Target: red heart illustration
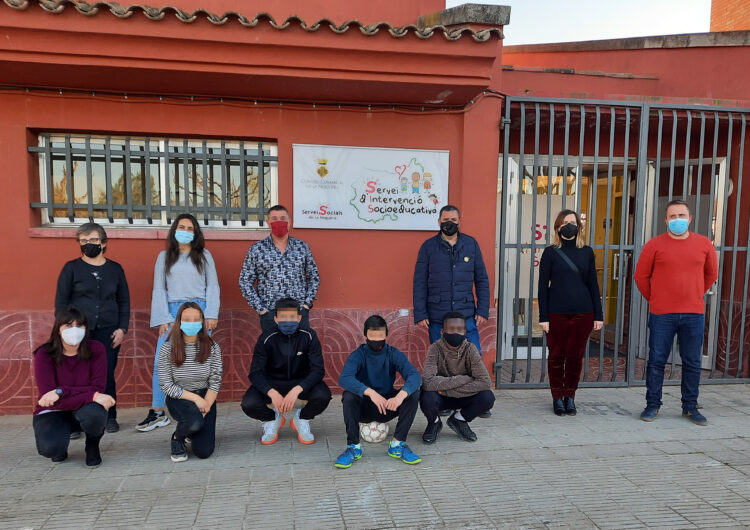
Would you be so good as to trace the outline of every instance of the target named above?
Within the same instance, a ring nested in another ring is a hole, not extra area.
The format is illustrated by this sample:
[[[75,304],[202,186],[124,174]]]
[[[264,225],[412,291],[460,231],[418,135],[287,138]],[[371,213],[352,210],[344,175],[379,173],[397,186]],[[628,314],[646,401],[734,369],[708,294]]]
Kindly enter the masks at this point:
[[[398,165],[394,167],[394,168],[397,173],[399,177],[401,177],[405,171],[407,167],[406,165]]]

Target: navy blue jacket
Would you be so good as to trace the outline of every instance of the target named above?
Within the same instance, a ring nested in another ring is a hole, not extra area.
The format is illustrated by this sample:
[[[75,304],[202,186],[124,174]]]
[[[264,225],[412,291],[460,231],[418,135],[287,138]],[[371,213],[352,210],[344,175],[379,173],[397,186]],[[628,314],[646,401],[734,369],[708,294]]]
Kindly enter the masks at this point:
[[[349,355],[340,375],[339,384],[343,389],[363,397],[365,389],[371,388],[383,397],[394,391],[394,384],[397,371],[404,380],[402,389],[410,395],[419,389],[421,382],[421,376],[419,372],[411,363],[403,352],[387,343],[380,352],[374,352],[365,343]]]
[[[414,321],[419,322],[425,319],[441,323],[445,313],[449,311],[459,311],[467,318],[479,315],[489,319],[489,280],[477,240],[460,232],[456,243],[453,247],[438,234],[424,242],[420,248],[414,272],[413,291]],[[474,294],[474,287],[476,287],[476,305]]]

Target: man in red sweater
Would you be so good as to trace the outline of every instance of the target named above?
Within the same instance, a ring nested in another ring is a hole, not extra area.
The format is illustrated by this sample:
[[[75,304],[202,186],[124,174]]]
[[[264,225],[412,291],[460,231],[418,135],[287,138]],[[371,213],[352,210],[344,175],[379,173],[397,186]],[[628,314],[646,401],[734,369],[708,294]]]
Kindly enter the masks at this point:
[[[639,290],[650,305],[649,324],[649,354],[646,377],[647,390],[646,397],[647,405],[639,417],[644,421],[653,421],[660,410],[665,365],[670,354],[675,335],[677,335],[682,363],[682,382],[681,387],[683,415],[698,425],[707,425],[707,420],[697,409],[698,390],[701,372],[701,359],[705,321],[704,316],[705,306],[704,295],[718,277],[716,252],[710,239],[687,230],[693,219],[686,201],[674,200],[668,204],[666,214],[667,232],[650,240],[644,247],[635,269],[635,280]]]

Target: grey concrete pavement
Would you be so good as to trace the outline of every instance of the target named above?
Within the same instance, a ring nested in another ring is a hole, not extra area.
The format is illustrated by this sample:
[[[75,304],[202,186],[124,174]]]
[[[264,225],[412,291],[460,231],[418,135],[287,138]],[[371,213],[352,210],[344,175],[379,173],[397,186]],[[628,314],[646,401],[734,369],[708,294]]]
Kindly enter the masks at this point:
[[[365,457],[348,470],[335,469],[332,464],[346,444],[339,396],[335,396],[328,410],[312,423],[318,441],[312,446],[301,446],[287,424],[275,446],[261,446],[259,424],[246,418],[236,402],[219,405],[216,454],[204,461],[193,457],[179,465],[169,461],[169,439],[173,426],[141,434],[131,427],[145,415],[145,408],[119,411],[122,431],[105,435],[102,444],[104,464],[94,470],[84,467],[82,440],[71,442],[69,461],[56,465],[36,454],[30,416],[0,416],[0,529],[41,528],[504,528],[750,528],[750,388],[746,385],[708,385],[701,387],[701,402],[710,425],[698,427],[680,416],[679,387],[665,387],[665,404],[655,423],[637,420],[644,403],[644,388],[582,389],[578,397],[579,416],[558,418],[552,414],[549,393],[544,390],[501,390],[491,419],[476,419],[472,424],[480,439],[475,443],[462,442],[446,427],[435,445],[425,446],[420,439],[426,423],[420,412],[407,442],[424,462],[411,467],[385,455],[386,444],[364,444]]]

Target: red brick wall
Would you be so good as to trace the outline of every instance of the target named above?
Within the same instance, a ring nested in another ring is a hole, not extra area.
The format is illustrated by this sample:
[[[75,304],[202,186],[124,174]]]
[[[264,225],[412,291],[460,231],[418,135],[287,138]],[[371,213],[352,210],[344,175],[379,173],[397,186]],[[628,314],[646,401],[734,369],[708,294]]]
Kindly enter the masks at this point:
[[[712,0],[711,13],[710,31],[714,32],[719,31],[750,30],[750,1],[746,0]]]

